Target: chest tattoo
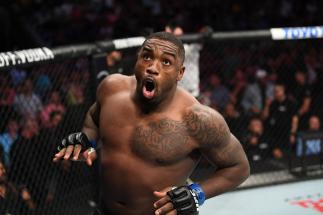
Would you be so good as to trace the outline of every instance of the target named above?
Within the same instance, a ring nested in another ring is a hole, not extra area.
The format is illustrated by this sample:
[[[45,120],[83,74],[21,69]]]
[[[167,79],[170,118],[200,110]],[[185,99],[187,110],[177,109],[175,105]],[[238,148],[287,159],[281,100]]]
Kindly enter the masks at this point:
[[[180,157],[188,153],[188,150],[191,150],[189,146],[189,138],[185,124],[181,122],[176,121],[169,119],[163,119],[148,123],[148,125],[142,125],[135,128],[132,140],[132,150],[136,153],[142,157],[157,159],[161,162],[166,162]]]
[[[197,106],[183,115],[183,121],[177,121],[166,118],[143,125],[137,126],[134,130],[131,143],[132,150],[141,157],[143,157],[162,161],[169,162],[178,160],[186,156],[196,148],[196,144],[205,148],[216,147],[226,143],[230,135],[230,131],[225,123],[219,123],[219,117],[214,114],[214,111],[209,108]]]

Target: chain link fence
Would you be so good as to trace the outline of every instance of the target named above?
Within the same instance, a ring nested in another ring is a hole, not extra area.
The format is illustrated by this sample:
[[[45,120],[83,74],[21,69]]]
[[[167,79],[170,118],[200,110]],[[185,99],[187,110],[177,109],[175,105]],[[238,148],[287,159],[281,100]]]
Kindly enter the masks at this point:
[[[184,80],[180,84],[193,94],[200,102],[217,110],[224,116],[233,134],[241,141],[250,162],[252,175],[242,187],[249,187],[293,180],[305,177],[322,176],[322,132],[320,124],[323,116],[323,73],[322,69],[323,55],[323,40],[272,41],[268,40],[209,40],[194,41],[185,44],[187,69]],[[98,165],[90,168],[83,163],[66,161],[54,164],[52,160],[58,142],[69,133],[80,130],[86,112],[94,98],[95,86],[107,75],[117,73],[131,75],[138,46],[111,51],[107,54],[103,52],[85,57],[79,57],[31,66],[17,66],[1,71],[0,80],[0,111],[2,119],[0,123],[0,142],[1,146],[0,185],[5,191],[0,204],[0,214],[89,214],[96,201]],[[203,159],[190,179],[198,181],[208,177],[216,168]]]
[[[16,68],[1,72],[0,80],[1,92],[0,111],[2,120],[0,124],[1,128],[0,140],[1,146],[1,169],[0,180],[4,193],[0,202],[0,214],[81,214],[90,210],[88,202],[94,201],[95,170],[79,162],[64,161],[59,163],[51,162],[56,151],[56,147],[63,137],[72,132],[79,130],[82,126],[84,116],[90,104],[89,93],[90,64],[87,58],[76,58],[56,63],[44,64],[32,67]]]
[[[233,134],[241,141],[250,162],[252,175],[241,187],[246,187],[285,182],[292,180],[297,180],[301,177],[322,175],[322,132],[321,121],[323,116],[322,107],[323,85],[322,55],[323,57],[322,40],[281,41],[261,40],[230,40],[228,41],[214,42],[210,41],[204,45],[200,55],[200,93],[199,98],[201,102],[218,110],[225,118]],[[202,172],[197,171],[194,176],[198,180],[202,174],[206,176],[215,169],[206,167]]]

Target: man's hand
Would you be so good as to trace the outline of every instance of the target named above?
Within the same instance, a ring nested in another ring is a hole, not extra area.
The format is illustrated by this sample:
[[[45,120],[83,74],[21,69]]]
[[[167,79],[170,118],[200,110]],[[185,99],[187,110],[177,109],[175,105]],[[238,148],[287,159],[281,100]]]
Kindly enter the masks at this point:
[[[154,191],[154,195],[160,199],[154,203],[154,207],[156,208],[155,215],[197,215],[199,214],[198,210],[199,206],[203,204],[205,200],[205,194],[202,189],[198,184],[194,183],[188,186],[184,186],[174,187],[173,189],[169,188],[162,191]]]
[[[55,162],[61,160],[61,159],[79,161],[86,161],[88,165],[92,165],[93,161],[97,158],[97,154],[94,148],[90,147],[90,145],[89,141],[85,135],[81,133],[73,133],[68,136],[68,137],[63,139],[61,144],[58,147],[59,152],[55,154],[55,156],[53,160]]]
[[[167,191],[171,190],[171,188],[167,188],[162,191],[154,191],[154,195],[160,199],[154,203],[155,213],[157,215],[177,215],[177,212],[172,203],[170,198],[167,194]]]

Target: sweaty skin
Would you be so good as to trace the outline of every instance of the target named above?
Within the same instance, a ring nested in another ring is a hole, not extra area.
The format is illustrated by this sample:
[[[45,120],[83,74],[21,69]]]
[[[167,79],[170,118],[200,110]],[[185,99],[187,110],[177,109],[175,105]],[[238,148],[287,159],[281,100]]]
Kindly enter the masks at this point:
[[[214,110],[202,105],[191,95],[177,86],[177,82],[182,78],[184,71],[177,46],[170,42],[158,39],[149,39],[143,45],[138,55],[138,59],[135,68],[135,76],[112,75],[103,80],[97,91],[97,101],[90,109],[85,120],[83,131],[91,139],[97,139],[101,147],[100,154],[102,169],[101,183],[102,202],[107,211],[115,215],[147,215],[158,214],[177,215],[165,192],[174,186],[184,185],[186,181],[196,166],[201,156],[205,156],[209,161],[217,165],[218,169],[213,177],[200,183],[208,198],[215,196],[235,187],[247,178],[249,171],[249,167],[246,157],[238,140],[233,136],[221,115]],[[55,156],[55,160],[62,158],[68,159],[73,157],[77,159],[80,150],[69,146],[68,150],[63,150]],[[146,79],[154,81],[154,90],[147,92]],[[86,157],[86,151],[84,155],[90,164],[92,158]]]

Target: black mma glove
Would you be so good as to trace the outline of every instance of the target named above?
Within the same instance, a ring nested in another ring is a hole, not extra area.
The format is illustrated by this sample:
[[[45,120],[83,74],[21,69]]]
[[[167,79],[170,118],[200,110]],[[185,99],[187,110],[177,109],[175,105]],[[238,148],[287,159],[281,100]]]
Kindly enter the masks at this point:
[[[67,147],[70,145],[76,145],[78,144],[82,146],[81,152],[83,152],[87,150],[88,148],[92,147],[92,146],[91,142],[90,142],[85,134],[81,132],[76,132],[78,133],[73,133],[68,135],[68,136],[63,139],[57,148],[58,151],[62,150],[62,149]]]
[[[168,192],[167,193],[167,194],[170,198],[173,205],[176,210],[178,215],[198,215],[199,213],[199,206],[203,204],[205,200],[205,195],[203,191],[199,185],[195,184],[191,184],[190,186],[183,186],[177,187]]]

